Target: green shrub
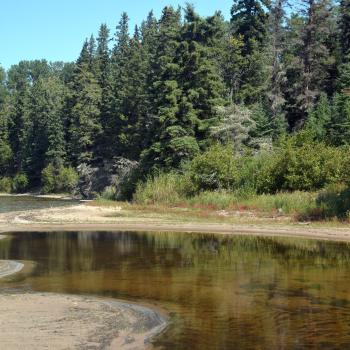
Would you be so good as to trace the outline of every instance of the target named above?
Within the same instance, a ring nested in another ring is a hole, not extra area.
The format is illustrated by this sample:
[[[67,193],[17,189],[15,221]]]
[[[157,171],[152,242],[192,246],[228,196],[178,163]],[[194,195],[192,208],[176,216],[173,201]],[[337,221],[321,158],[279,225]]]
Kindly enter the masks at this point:
[[[116,189],[112,186],[108,186],[110,187],[106,187],[102,193],[100,194],[98,198],[101,199],[109,201],[110,200],[116,200]]]
[[[56,184],[55,175],[56,177],[54,166],[51,164],[50,164],[44,169],[43,170],[41,175],[42,189],[43,193],[47,194],[48,193],[53,193],[55,189]]]
[[[193,185],[195,191],[200,192],[200,191],[233,190],[238,184],[239,178],[239,174],[236,161],[232,153],[232,145],[224,146],[220,144],[216,144],[202,154],[195,157],[189,166],[188,173],[190,179]]]
[[[142,204],[175,204],[183,201],[187,194],[189,185],[186,177],[182,175],[175,173],[162,173],[157,176],[151,177],[144,183],[139,183],[136,188],[136,191],[133,198],[135,202]]]
[[[61,167],[57,169],[50,163],[42,172],[41,179],[42,185],[42,189],[43,193],[53,193],[72,192],[76,185],[78,180],[78,174],[73,168],[69,168]]]
[[[76,171],[72,168],[70,167],[66,168],[64,167],[60,167],[56,182],[56,191],[59,192],[72,192],[77,184],[78,180],[78,175]]]
[[[7,177],[3,177],[1,178],[0,179],[0,192],[6,193],[10,193],[12,188],[12,182],[11,178]]]
[[[18,173],[13,179],[12,184],[12,188],[13,192],[18,193],[20,193],[26,191],[28,187],[29,183],[28,179],[26,174],[22,173]]]
[[[323,143],[315,142],[311,140],[305,139],[301,143],[302,135],[298,135],[289,138],[284,142],[280,146],[276,151],[266,158],[265,163],[260,170],[257,177],[257,191],[260,193],[274,193],[280,191],[313,191],[321,189],[330,184],[336,183],[340,181],[342,177],[345,152],[341,149],[328,146]]]
[[[309,212],[309,216],[315,219],[322,219],[337,218],[342,219],[349,218],[350,210],[350,190],[346,185],[333,185],[322,191],[319,195],[316,201],[317,207]]]

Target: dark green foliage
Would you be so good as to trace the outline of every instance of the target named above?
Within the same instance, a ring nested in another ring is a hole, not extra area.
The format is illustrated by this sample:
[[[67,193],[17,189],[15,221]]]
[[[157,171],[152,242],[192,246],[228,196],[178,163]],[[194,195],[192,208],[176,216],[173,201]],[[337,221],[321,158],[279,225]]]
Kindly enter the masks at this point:
[[[265,163],[259,173],[256,187],[259,193],[274,193],[280,191],[297,191],[295,190],[310,191],[320,189],[329,184],[338,182],[342,180],[343,163],[345,151],[328,146],[323,143],[315,142],[312,134],[305,132],[282,141],[277,150],[265,159]]]
[[[327,95],[323,93],[320,97],[319,101],[313,109],[309,114],[308,119],[306,123],[306,128],[315,134],[316,139],[320,141],[327,142],[327,133],[329,129],[332,116],[332,107],[328,99]]]
[[[198,192],[204,190],[232,190],[238,185],[239,173],[237,165],[232,153],[232,146],[222,146],[218,143],[210,148],[204,153],[196,157],[192,162],[188,170],[189,176],[192,182],[194,190]]]
[[[94,67],[92,66],[93,58],[91,55],[91,45],[86,41],[84,45],[79,58],[77,62],[72,84],[71,107],[70,113],[71,117],[68,133],[69,133],[70,149],[70,156],[73,164],[77,164],[81,162],[89,162],[93,161],[95,154],[95,147],[102,129],[100,121],[100,113],[101,89],[94,75]]]
[[[15,175],[12,182],[12,188],[13,192],[18,193],[22,193],[27,190],[29,183],[29,181],[27,175],[24,173],[19,173]]]
[[[78,180],[78,175],[76,171],[72,168],[66,168],[60,165],[57,169],[53,164],[49,164],[42,172],[41,176],[41,180],[43,193],[65,193],[63,192],[71,193],[75,188],[77,184]]]
[[[340,31],[339,35],[342,54],[343,60],[343,61],[348,59],[345,58],[350,54],[350,1],[348,0],[341,0],[340,3]]]
[[[6,177],[1,177],[0,180],[0,193],[10,193],[12,189],[12,180],[10,178]]]
[[[130,197],[138,182],[165,171],[173,174],[162,181],[165,194],[180,178],[193,189],[186,194],[208,190],[227,190],[274,193],[278,191],[315,190],[337,181],[348,183],[349,173],[345,165],[345,146],[350,144],[350,76],[349,27],[350,9],[349,1],[341,1],[339,8],[330,0],[303,0],[290,11],[287,0],[234,0],[229,21],[225,21],[219,11],[208,17],[201,17],[190,4],[183,9],[166,6],[158,20],[151,11],[145,21],[130,34],[128,14],[123,13],[112,39],[108,26],[102,24],[95,40],[93,35],[84,44],[76,63],[49,63],[45,60],[23,61],[6,71],[0,68],[0,175],[6,190],[9,186],[7,178],[14,178],[13,185],[16,191],[42,185],[45,192],[71,190],[76,180],[74,168],[100,169],[120,158],[138,165],[118,189],[119,198]],[[156,189],[156,182],[149,181],[149,189]],[[308,131],[295,135],[301,128]],[[175,171],[178,180],[172,178]]]
[[[342,185],[334,185],[329,187],[320,193],[316,201],[317,207],[309,212],[308,216],[314,219],[327,219],[336,217],[340,219],[349,219],[350,215],[350,189]]]

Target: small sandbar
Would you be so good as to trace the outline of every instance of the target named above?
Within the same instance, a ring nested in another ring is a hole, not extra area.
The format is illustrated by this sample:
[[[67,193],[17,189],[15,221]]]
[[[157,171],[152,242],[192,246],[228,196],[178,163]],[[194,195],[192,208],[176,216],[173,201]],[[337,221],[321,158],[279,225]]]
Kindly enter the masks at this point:
[[[0,260],[0,278],[6,277],[14,274],[19,272],[24,268],[24,264],[14,261]],[[6,236],[2,235],[0,235],[0,240],[6,238]]]
[[[24,265],[24,264],[14,261],[4,261],[0,260],[0,278],[6,277],[14,274],[19,272],[23,269]]]
[[[24,349],[28,350],[55,349],[113,349],[118,350],[145,349],[151,337],[161,332],[167,325],[166,318],[155,311],[142,306],[116,301],[105,300],[97,298],[65,295],[33,293],[16,294],[2,293],[0,297],[0,312],[1,348],[8,350]]]

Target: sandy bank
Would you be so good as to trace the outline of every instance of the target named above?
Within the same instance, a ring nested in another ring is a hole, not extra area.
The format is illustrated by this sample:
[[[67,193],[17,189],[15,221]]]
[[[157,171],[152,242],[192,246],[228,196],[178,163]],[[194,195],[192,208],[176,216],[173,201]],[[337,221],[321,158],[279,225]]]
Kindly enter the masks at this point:
[[[107,301],[96,298],[50,294],[11,294],[5,293],[0,295],[0,313],[1,349],[12,350],[23,349],[30,350],[53,349],[57,350],[70,349],[113,349],[117,350],[130,349],[144,349],[148,344],[150,337],[160,332],[166,325],[165,319],[154,311],[144,307],[115,301]]]
[[[336,227],[330,227],[326,225],[319,227],[297,223],[257,221],[252,218],[237,219],[233,218],[234,222],[220,221],[203,222],[194,217],[192,218],[186,217],[184,221],[180,216],[172,216],[167,214],[137,211],[125,210],[118,206],[107,207],[82,204],[75,205],[65,207],[30,210],[0,214],[0,233],[26,231],[161,231],[207,233],[241,235],[300,237],[310,239],[342,241],[350,242],[350,227],[346,226]]]
[[[14,274],[21,271],[23,269],[24,265],[24,264],[14,261],[6,261],[0,260],[0,278],[6,277],[10,275]],[[0,240],[5,238],[5,236],[1,235],[0,236]]]

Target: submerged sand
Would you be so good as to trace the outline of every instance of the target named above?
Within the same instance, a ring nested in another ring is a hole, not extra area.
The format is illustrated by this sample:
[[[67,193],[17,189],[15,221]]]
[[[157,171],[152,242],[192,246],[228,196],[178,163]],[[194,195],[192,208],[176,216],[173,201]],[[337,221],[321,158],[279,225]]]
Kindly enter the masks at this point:
[[[8,350],[26,349],[30,350],[53,349],[57,350],[78,349],[95,349],[128,350],[145,349],[151,338],[162,331],[167,325],[166,319],[159,313],[146,307],[119,301],[85,297],[44,293],[18,293],[12,294],[4,291],[0,296],[0,317],[1,349]],[[22,270],[24,266],[21,262],[0,260],[0,279],[14,274]],[[6,238],[2,234],[0,239]]]
[[[116,350],[145,349],[151,337],[163,330],[166,325],[166,320],[158,313],[145,307],[116,301],[102,300],[97,298],[52,294],[13,294],[5,293],[0,295],[0,313],[1,349],[12,350],[23,349],[30,350],[53,349],[57,350],[76,349],[109,349]]]
[[[16,261],[12,261],[0,260],[0,278],[6,277],[21,271],[23,269],[24,265],[24,264],[21,263]],[[1,235],[0,236],[0,240],[5,238],[5,236]]]

